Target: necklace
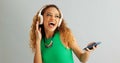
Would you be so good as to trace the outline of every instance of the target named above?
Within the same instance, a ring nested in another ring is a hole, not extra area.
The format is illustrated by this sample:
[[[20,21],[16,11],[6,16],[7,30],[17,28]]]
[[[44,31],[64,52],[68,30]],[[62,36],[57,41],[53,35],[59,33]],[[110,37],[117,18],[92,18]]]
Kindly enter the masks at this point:
[[[46,44],[45,42],[45,47],[48,48],[52,46],[53,45],[53,41],[51,40],[49,44]]]
[[[50,41],[45,38],[44,39],[44,44],[46,48],[50,48],[53,44],[53,42],[54,34],[53,36],[50,40]]]

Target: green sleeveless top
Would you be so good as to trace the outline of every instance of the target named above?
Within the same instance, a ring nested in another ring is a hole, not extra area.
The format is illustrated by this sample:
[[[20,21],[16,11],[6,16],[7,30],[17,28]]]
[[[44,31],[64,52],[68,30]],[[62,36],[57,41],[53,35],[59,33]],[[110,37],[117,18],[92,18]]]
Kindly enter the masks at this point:
[[[65,47],[62,43],[60,37],[60,33],[58,32],[56,32],[53,38],[53,40],[52,38],[50,38],[45,41],[49,41],[50,43],[51,40],[52,39],[53,42],[52,46],[48,48],[45,47],[44,40],[46,38],[42,38],[41,46],[41,50],[42,58],[43,63],[74,63],[72,54],[72,50]]]

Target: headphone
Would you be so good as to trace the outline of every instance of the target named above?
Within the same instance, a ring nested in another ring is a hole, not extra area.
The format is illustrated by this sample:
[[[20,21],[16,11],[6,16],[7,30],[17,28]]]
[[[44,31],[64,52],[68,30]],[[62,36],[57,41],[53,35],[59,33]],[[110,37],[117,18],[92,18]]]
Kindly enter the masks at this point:
[[[44,9],[48,6],[50,5],[45,5],[47,6],[43,6],[40,10],[38,15],[40,18],[40,25],[43,24],[43,16],[41,14],[43,10]],[[61,15],[60,20],[58,24],[58,26],[59,28],[62,22],[63,16],[63,15],[61,11],[59,11]]]

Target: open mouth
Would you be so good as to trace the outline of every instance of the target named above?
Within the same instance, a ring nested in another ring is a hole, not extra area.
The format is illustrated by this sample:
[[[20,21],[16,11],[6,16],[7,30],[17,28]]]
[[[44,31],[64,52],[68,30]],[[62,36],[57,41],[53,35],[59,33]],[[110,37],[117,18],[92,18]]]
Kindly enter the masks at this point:
[[[55,26],[55,23],[51,22],[50,21],[49,26],[53,26],[51,27]]]

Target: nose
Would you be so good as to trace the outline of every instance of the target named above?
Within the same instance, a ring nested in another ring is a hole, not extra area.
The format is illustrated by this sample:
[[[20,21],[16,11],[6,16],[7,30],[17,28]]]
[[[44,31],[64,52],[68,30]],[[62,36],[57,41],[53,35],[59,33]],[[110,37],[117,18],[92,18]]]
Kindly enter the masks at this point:
[[[51,19],[51,20],[55,20],[55,18],[52,14]]]

